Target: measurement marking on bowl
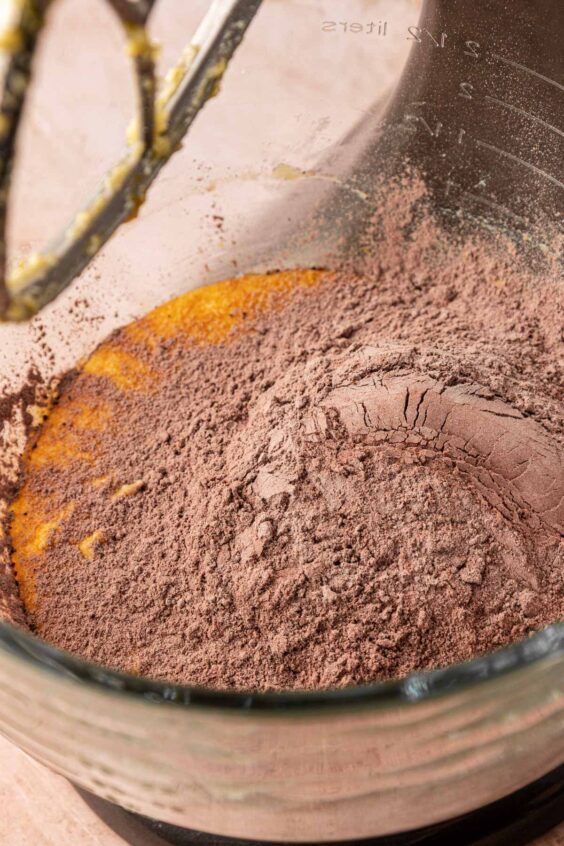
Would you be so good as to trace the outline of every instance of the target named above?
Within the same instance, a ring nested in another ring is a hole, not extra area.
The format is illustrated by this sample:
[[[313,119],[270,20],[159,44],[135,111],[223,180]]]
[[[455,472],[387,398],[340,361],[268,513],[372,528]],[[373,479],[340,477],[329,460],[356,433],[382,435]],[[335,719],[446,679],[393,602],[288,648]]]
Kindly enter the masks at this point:
[[[526,72],[564,91],[564,85],[522,64],[506,58],[496,53],[492,52],[490,55],[494,58],[509,65]]]
[[[564,132],[557,127],[530,113],[525,110],[504,101],[498,98],[487,95],[486,94],[485,99],[493,103],[495,103],[507,109],[520,114],[538,123],[548,129],[563,137],[564,137]]]
[[[497,153],[527,168],[541,176],[557,186],[564,189],[564,183],[559,180],[555,177],[533,164],[509,152],[488,143],[476,139],[476,145]]]
[[[504,205],[498,203],[486,197],[481,196],[468,191],[464,192],[464,196],[507,214],[519,222],[527,224],[530,222],[525,218],[519,215]]]
[[[438,139],[444,124],[440,121],[437,121],[434,128],[420,115],[408,114],[404,114],[404,120],[423,126],[430,136]]]

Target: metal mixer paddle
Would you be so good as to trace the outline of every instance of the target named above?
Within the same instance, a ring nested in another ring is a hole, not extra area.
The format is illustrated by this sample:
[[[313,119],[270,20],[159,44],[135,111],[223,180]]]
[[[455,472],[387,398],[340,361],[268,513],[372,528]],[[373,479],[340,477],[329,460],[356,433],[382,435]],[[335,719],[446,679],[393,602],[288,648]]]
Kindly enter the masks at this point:
[[[20,262],[17,270],[7,279],[6,227],[11,177],[14,162],[18,129],[32,75],[33,59],[49,8],[55,0],[17,0],[13,5],[13,25],[0,36],[0,46],[10,54],[1,95],[0,112],[0,319],[18,321],[28,319],[53,300],[90,262],[119,226],[136,215],[149,187],[165,163],[179,148],[186,132],[203,105],[216,94],[228,63],[263,0],[214,0],[176,65],[168,71],[162,85],[158,85],[155,72],[155,49],[145,28],[156,0],[106,0],[118,16],[124,29],[136,79],[137,114],[128,132],[128,150],[107,174],[96,196],[78,212],[60,236],[41,254],[35,254]]]

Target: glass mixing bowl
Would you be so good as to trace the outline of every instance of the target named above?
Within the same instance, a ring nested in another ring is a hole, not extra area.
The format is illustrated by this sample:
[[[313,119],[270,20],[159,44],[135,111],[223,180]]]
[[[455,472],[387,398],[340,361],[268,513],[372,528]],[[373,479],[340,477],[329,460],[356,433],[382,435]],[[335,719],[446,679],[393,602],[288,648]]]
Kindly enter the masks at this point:
[[[3,326],[0,335],[3,386],[17,391],[31,360],[48,376],[76,363],[113,329],[176,294],[242,271],[326,263],[339,233],[342,250],[351,249],[373,211],[370,194],[382,172],[394,172],[406,159],[425,170],[438,212],[451,223],[504,233],[520,248],[547,254],[537,224],[562,221],[564,72],[559,38],[564,26],[564,8],[560,0],[430,0],[424,6],[411,0],[350,0],[344,13],[342,0],[266,0],[223,80],[221,94],[204,108],[180,151],[161,174],[135,221],[124,226],[71,288],[29,325]],[[322,693],[236,694],[175,686],[122,675],[65,654],[7,622],[0,623],[0,731],[38,760],[94,794],[141,814],[181,826],[233,836],[292,841],[327,841],[368,837],[417,828],[472,810],[523,787],[564,762],[564,625],[557,624],[521,643],[466,664],[411,676],[401,681]],[[20,146],[10,229],[13,256],[42,248],[47,235],[64,224],[120,152],[134,97],[119,29],[110,11],[98,0],[62,0],[54,7],[39,61]],[[166,68],[176,56],[207,7],[207,0],[159,0],[151,25]],[[322,222],[315,243],[300,237],[313,214]],[[10,443],[21,449],[17,419],[13,420]]]

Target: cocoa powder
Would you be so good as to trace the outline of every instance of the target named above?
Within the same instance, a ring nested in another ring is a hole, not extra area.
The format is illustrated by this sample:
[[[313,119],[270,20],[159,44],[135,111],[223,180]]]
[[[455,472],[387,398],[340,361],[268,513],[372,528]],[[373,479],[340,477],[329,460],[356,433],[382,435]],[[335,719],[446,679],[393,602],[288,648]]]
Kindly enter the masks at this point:
[[[260,314],[219,344],[187,344],[172,336],[150,350],[122,331],[111,339],[159,374],[157,390],[121,392],[109,379],[78,370],[67,377],[60,390],[66,397],[95,397],[116,407],[118,425],[82,436],[107,481],[95,488],[86,484],[86,469],[77,462],[27,477],[33,492],[51,497],[57,507],[74,500],[78,505],[61,526],[37,574],[37,601],[29,619],[34,630],[56,645],[114,668],[162,679],[223,688],[258,689],[330,687],[379,680],[463,660],[519,639],[564,616],[562,395],[562,281],[548,270],[531,275],[518,258],[482,240],[455,241],[428,217],[415,222],[403,211],[395,213],[375,250],[356,267],[326,275],[316,287],[295,290],[288,303]],[[95,532],[91,561],[79,552],[77,540]],[[125,497],[114,491],[132,483]]]

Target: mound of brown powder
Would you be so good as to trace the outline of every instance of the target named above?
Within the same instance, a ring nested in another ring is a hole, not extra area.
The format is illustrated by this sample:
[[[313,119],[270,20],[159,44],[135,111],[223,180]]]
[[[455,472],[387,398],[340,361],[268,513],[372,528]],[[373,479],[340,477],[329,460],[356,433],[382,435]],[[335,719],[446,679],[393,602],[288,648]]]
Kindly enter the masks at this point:
[[[241,689],[312,688],[367,682],[466,659],[518,639],[564,616],[562,395],[561,283],[544,275],[529,277],[516,258],[502,259],[486,244],[455,245],[427,223],[414,232],[389,240],[359,272],[343,271],[308,289],[297,289],[282,310],[265,313],[221,344],[188,346],[171,336],[150,351],[119,331],[113,340],[164,377],[155,391],[120,393],[109,379],[81,372],[68,377],[62,390],[75,395],[95,389],[99,402],[117,404],[120,426],[92,433],[90,445],[109,481],[93,489],[79,466],[36,474],[35,492],[79,504],[60,528],[56,545],[37,577],[37,603],[30,622],[41,635],[61,647],[116,668],[172,681]],[[97,531],[90,558],[79,551],[76,540]],[[133,483],[129,496],[111,496],[116,486]]]

